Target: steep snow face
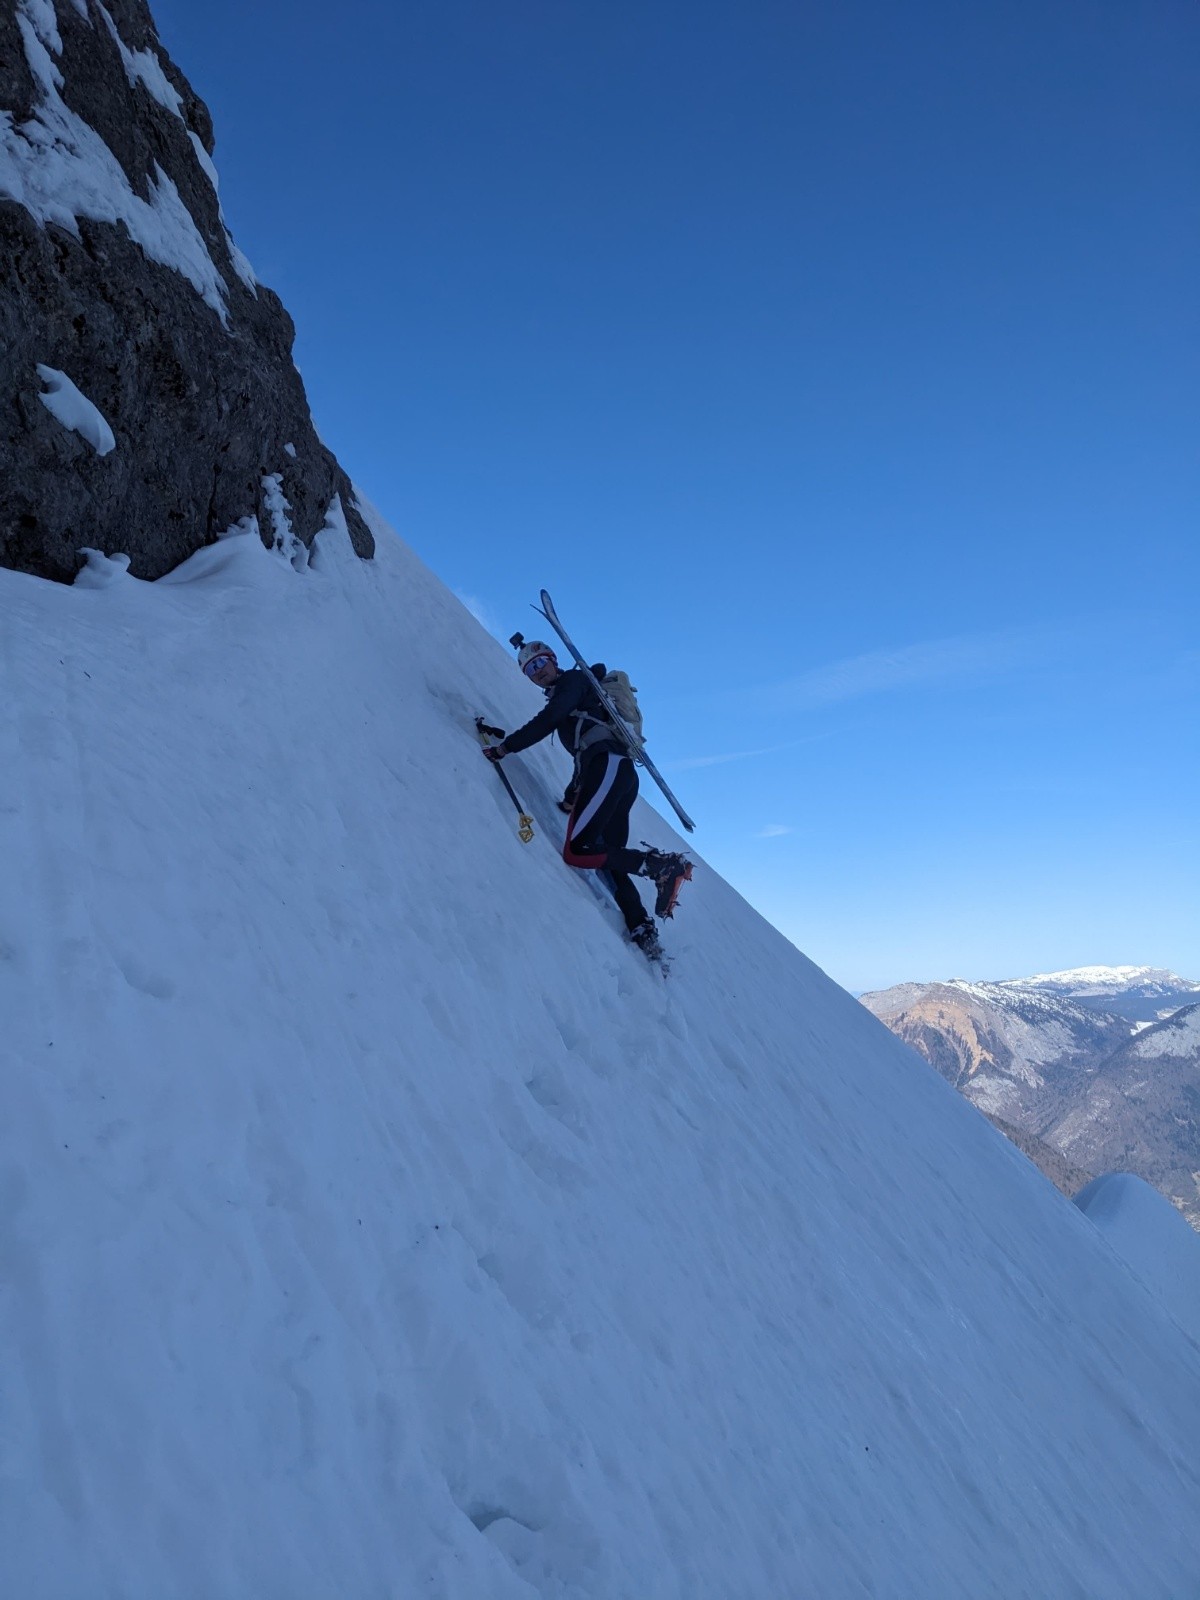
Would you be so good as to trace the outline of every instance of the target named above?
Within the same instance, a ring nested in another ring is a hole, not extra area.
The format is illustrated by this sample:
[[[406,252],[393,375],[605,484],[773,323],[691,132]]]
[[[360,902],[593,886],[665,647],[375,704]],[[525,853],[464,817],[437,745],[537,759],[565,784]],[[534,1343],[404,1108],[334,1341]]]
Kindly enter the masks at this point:
[[[1168,1199],[1138,1177],[1128,1173],[1107,1173],[1089,1183],[1074,1199],[1074,1203],[1088,1216],[1142,1281],[1149,1286],[1200,1348],[1200,1236],[1189,1226]]]
[[[538,830],[523,846],[511,803],[473,742],[472,715],[512,728],[541,703],[505,654],[377,521],[378,560],[360,564],[335,516],[305,569],[237,532],[152,586],[98,556],[73,589],[0,571],[6,715],[0,720],[0,1096],[5,1412],[0,1448],[0,1592],[14,1595],[563,1597],[1076,1596],[1170,1600],[1199,1588],[1200,1353],[1085,1219],[930,1069],[700,865],[665,936],[676,966],[666,984],[630,945],[600,887],[560,862],[562,757],[543,746],[505,765]],[[633,835],[673,844],[669,827],[643,804]]]

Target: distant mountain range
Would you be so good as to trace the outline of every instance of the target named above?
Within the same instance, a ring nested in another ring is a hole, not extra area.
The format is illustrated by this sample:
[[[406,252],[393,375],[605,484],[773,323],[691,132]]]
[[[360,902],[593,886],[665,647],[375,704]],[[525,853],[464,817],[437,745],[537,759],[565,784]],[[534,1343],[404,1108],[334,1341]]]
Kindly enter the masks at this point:
[[[1065,1193],[1073,1193],[1094,1173],[1120,1169],[1139,1175],[1169,1197],[1195,1227],[1200,1228],[1200,985],[1161,968],[1091,967],[993,982],[908,983],[860,996],[862,1003],[916,1050],[1022,1148]]]
[[[1184,1004],[1200,1001],[1200,983],[1183,979],[1166,969],[1138,966],[1108,967],[1099,966],[1074,969],[1022,979],[1004,980],[1001,986],[1027,989],[1032,988],[1073,999],[1089,1009],[1114,1013],[1132,1020],[1159,1021]]]

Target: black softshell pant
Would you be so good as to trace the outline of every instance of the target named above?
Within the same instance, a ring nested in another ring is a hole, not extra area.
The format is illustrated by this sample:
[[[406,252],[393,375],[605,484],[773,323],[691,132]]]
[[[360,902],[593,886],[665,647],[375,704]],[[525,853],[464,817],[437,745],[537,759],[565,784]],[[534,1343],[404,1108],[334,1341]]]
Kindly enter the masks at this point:
[[[646,860],[644,851],[628,849],[630,811],[640,788],[634,763],[628,755],[604,748],[583,755],[562,857],[569,866],[607,872],[615,899],[630,932],[649,919],[641,898],[629,875],[638,873]]]

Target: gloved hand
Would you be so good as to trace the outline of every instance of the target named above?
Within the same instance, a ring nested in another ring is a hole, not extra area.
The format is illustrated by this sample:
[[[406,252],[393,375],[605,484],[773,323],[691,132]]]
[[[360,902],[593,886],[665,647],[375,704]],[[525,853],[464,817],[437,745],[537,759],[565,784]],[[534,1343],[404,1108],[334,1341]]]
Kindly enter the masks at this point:
[[[502,742],[496,745],[486,746],[483,749],[483,753],[488,760],[494,763],[499,762],[503,757],[509,753],[504,743]]]
[[[569,814],[573,811],[576,797],[576,791],[573,784],[567,788],[562,797],[557,803],[557,808],[564,813]]]

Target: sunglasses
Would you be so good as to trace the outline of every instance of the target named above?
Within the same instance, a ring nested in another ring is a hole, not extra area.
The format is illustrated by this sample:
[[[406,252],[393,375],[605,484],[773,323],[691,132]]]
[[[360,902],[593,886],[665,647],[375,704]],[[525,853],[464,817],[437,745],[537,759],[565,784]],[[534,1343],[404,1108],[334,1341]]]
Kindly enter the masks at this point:
[[[527,677],[532,677],[553,661],[553,657],[548,653],[543,653],[532,658],[525,664],[523,671]]]

